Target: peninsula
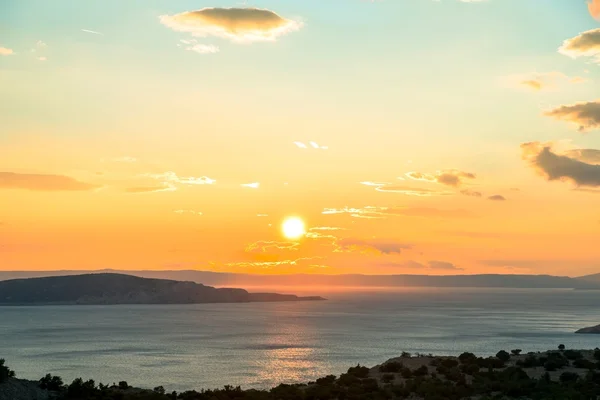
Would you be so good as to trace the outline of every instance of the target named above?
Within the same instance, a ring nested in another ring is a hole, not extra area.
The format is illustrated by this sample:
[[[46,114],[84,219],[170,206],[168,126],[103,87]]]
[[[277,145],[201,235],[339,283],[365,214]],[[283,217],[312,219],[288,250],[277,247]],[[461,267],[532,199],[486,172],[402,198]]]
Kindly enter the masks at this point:
[[[92,274],[9,280],[0,282],[0,305],[68,304],[86,304],[90,305],[113,304],[178,304],[223,303],[272,302],[293,301],[316,301],[325,299],[317,296],[301,297],[294,295],[271,293],[250,293],[244,289],[226,288],[216,288],[193,282],[144,278],[129,275],[109,273],[105,274]]]

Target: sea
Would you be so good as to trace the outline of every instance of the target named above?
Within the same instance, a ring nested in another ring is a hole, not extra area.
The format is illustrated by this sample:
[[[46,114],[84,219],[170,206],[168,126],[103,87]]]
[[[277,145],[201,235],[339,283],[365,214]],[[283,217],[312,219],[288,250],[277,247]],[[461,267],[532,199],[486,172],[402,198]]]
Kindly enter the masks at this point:
[[[493,355],[500,350],[544,351],[564,344],[567,348],[586,349],[600,347],[600,335],[573,334],[576,329],[600,324],[600,291],[544,289],[522,289],[417,288],[396,290],[384,289],[339,291],[313,290],[302,294],[323,295],[327,301],[272,303],[169,305],[63,306],[20,306],[0,307],[0,355],[21,378],[38,379],[48,373],[61,376],[67,383],[78,377],[108,384],[125,381],[134,386],[152,388],[161,385],[170,391],[210,389],[231,385],[246,388],[268,388],[283,383],[307,382],[329,374],[337,375],[358,364],[372,367],[404,352],[440,355],[458,355],[466,350],[481,356]]]

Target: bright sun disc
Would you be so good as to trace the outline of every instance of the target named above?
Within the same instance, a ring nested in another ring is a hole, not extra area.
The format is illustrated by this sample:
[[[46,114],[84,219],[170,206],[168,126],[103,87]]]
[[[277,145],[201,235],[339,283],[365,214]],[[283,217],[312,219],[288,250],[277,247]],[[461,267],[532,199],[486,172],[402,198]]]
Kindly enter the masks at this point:
[[[285,237],[289,239],[297,239],[305,235],[305,227],[304,223],[300,218],[294,217],[290,217],[285,220],[282,225],[282,231]]]

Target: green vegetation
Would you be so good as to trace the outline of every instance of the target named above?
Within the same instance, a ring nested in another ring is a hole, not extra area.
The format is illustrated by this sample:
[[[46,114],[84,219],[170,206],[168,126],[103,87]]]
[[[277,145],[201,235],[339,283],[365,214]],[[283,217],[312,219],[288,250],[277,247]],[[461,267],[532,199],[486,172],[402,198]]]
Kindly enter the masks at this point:
[[[5,365],[5,361],[4,359],[0,359],[0,383],[4,382],[10,378],[15,376],[15,372],[11,370]]]
[[[55,393],[52,397],[57,400],[372,400],[396,399],[453,400],[476,398],[483,400],[515,399],[524,398],[533,400],[594,399],[600,397],[600,349],[582,351],[564,350],[540,353],[516,354],[501,350],[493,357],[478,357],[472,353],[464,353],[457,357],[410,356],[406,354],[372,369],[359,365],[350,368],[340,376],[328,375],[307,384],[282,384],[270,390],[243,390],[239,387],[227,386],[221,389],[168,393],[163,386],[157,386],[152,390],[133,388],[125,380],[111,386],[78,378],[66,386],[60,377],[49,374],[39,380],[39,388]],[[0,359],[0,382],[5,382],[15,375]],[[544,367],[547,372],[539,373],[539,367]],[[0,397],[2,388],[0,383]]]

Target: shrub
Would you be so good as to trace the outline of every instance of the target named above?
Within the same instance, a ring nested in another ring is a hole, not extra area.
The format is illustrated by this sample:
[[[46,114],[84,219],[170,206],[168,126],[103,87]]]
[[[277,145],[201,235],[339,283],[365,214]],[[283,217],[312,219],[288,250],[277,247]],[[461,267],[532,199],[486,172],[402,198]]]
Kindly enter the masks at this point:
[[[387,373],[382,376],[382,381],[386,383],[389,383],[395,380],[395,375],[393,374]]]
[[[586,359],[577,359],[573,361],[573,366],[577,368],[595,370],[597,367],[596,363],[593,362]]]
[[[572,360],[582,359],[583,358],[583,354],[579,351],[569,349],[569,350],[564,351],[564,355],[567,359]]]
[[[441,366],[445,368],[453,368],[457,366],[458,366],[459,362],[454,359],[446,358],[448,359],[443,359],[441,362]]]
[[[574,382],[578,380],[579,379],[579,375],[577,373],[571,372],[563,372],[560,376],[559,378],[561,382],[565,383],[570,382]]]
[[[560,351],[564,351],[565,350],[565,346],[564,344],[560,344],[558,347],[558,348]]]
[[[420,367],[413,371],[413,375],[416,376],[426,376],[429,374],[427,366],[424,365]]]
[[[51,374],[47,374],[46,376],[40,379],[39,384],[40,388],[43,389],[50,391],[59,391],[62,389],[63,385],[63,381],[61,377],[57,376],[52,376]]]
[[[500,350],[496,355],[496,357],[504,362],[507,362],[509,359],[510,361],[510,354],[504,350]]]
[[[464,364],[466,364],[471,363],[477,359],[477,357],[472,353],[468,352],[464,352],[458,357],[460,362]]]
[[[367,378],[369,374],[369,368],[367,367],[362,366],[359,364],[355,367],[350,367],[347,372],[347,374],[354,376],[358,378]]]
[[[163,386],[158,386],[153,389],[153,392],[158,393],[156,394],[164,395],[166,392]]]
[[[380,366],[379,371],[383,373],[395,373],[400,372],[403,367],[403,365],[401,362],[393,361],[384,364]]]
[[[412,357],[411,353],[403,351],[401,354],[401,358],[410,358]]]
[[[511,350],[511,353],[514,355],[521,355],[519,354],[523,351],[520,349],[515,349]]]
[[[401,372],[401,376],[405,379],[410,379],[413,375],[412,371],[410,369],[406,368],[402,368]]]
[[[593,356],[595,359],[600,361],[600,348],[595,348],[594,351]]]
[[[327,375],[327,376],[320,378],[317,379],[316,382],[317,385],[326,386],[328,386],[334,383],[336,379],[336,376],[334,375]]]
[[[5,365],[5,361],[4,359],[0,359],[0,383],[4,382],[10,378],[15,377],[15,372],[11,370],[8,366]]]

